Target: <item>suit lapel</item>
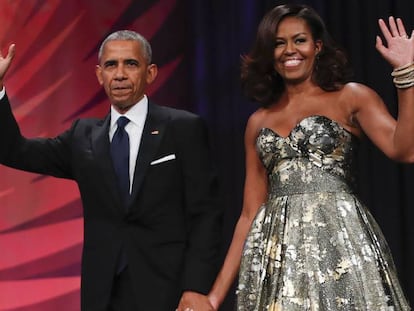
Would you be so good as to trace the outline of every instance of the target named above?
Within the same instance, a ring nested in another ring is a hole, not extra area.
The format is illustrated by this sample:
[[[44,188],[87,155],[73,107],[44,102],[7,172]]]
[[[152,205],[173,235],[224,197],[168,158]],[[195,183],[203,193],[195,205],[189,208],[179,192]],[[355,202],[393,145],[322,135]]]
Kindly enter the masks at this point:
[[[148,107],[148,112],[143,131],[140,145],[134,174],[131,203],[135,201],[141,187],[146,171],[150,165],[150,161],[153,159],[164,134],[164,131],[166,127],[168,116],[165,115],[159,107],[149,102]]]

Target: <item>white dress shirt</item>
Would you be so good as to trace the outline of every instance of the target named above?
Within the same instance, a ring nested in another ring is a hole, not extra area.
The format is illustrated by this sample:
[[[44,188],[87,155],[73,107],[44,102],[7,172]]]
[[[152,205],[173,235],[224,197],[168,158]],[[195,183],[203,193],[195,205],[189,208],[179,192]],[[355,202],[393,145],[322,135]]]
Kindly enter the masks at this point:
[[[135,105],[130,108],[126,113],[122,115],[111,106],[111,120],[109,132],[109,138],[112,142],[112,138],[117,128],[117,121],[120,116],[125,116],[131,121],[124,127],[129,136],[130,150],[129,166],[130,188],[130,194],[132,190],[133,179],[138,152],[142,134],[148,110],[148,99],[146,95]]]

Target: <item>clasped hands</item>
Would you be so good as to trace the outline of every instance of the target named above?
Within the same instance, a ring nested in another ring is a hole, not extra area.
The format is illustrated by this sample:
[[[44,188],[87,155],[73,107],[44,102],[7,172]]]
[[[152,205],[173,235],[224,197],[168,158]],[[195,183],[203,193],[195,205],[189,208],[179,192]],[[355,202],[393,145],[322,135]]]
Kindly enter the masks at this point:
[[[195,292],[189,291],[185,291],[182,296],[180,300],[179,304],[176,310],[174,311],[217,311],[217,309],[212,306],[211,302],[208,297],[208,296]]]

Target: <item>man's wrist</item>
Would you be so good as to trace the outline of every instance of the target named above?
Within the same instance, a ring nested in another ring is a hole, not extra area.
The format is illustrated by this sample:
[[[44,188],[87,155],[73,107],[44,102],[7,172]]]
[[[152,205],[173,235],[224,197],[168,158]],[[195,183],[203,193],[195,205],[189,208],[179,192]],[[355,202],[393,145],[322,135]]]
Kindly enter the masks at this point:
[[[0,91],[0,100],[4,98],[3,97],[5,96],[5,88],[3,85]]]

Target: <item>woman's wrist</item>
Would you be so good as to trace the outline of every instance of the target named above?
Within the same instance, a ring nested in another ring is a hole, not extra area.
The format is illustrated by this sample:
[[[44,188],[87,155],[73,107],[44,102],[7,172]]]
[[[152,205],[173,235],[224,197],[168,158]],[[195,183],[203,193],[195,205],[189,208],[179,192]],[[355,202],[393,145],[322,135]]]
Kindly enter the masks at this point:
[[[395,68],[391,74],[394,83],[397,88],[402,89],[408,88],[414,86],[414,62],[410,62],[397,68]]]
[[[221,303],[220,302],[217,296],[210,292],[207,296],[210,302],[210,303],[214,309],[214,310],[218,310],[219,307]]]

